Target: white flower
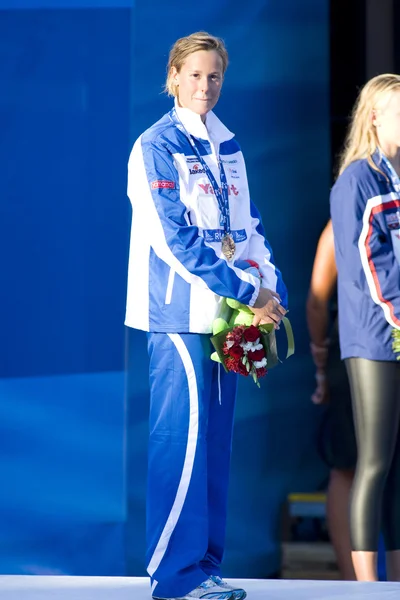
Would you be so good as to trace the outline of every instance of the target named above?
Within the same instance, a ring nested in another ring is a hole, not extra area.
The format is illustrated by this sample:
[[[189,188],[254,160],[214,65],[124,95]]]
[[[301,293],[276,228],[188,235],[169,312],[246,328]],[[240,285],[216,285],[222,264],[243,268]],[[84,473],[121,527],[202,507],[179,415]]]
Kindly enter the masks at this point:
[[[254,342],[243,342],[239,345],[244,349],[245,352],[251,351],[262,348],[262,346],[263,345],[259,344],[259,338]]]
[[[226,341],[226,345],[229,350],[234,344],[234,341]]]
[[[265,357],[260,361],[254,361],[253,364],[257,370],[258,369],[264,367],[267,365],[267,358]]]

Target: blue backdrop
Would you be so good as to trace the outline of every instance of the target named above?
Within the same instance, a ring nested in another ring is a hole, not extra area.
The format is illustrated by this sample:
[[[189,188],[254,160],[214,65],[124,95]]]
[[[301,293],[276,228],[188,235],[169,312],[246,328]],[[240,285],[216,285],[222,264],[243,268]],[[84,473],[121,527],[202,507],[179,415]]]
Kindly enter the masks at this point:
[[[129,224],[129,206],[126,197],[126,164],[129,151],[130,66],[131,56],[131,12],[130,8],[65,10],[61,1],[59,10],[0,10],[0,79],[1,245],[2,267],[0,371],[0,481],[0,572],[34,572],[118,574],[125,573],[124,538],[126,509],[124,483],[124,303]]]
[[[304,306],[317,236],[327,216],[330,179],[328,81],[328,0],[253,1],[244,7],[240,0],[204,0],[200,10],[181,1],[86,1],[0,0],[0,72],[1,241],[2,268],[0,372],[0,476],[6,490],[0,495],[0,573],[143,574],[145,466],[148,394],[144,335],[130,331],[127,341],[128,378],[124,374],[124,310],[130,213],[126,192],[126,164],[131,144],[138,135],[169,109],[170,101],[161,93],[169,47],[176,38],[202,28],[226,39],[231,61],[217,113],[237,135],[245,154],[252,195],[263,214],[266,230],[290,291],[290,316],[296,332],[297,354],[287,364],[271,372],[260,393],[242,380],[238,400],[225,571],[230,575],[267,576],[279,568],[279,508],[288,491],[317,488],[324,480],[326,471],[317,458],[315,439],[320,413],[309,401],[314,381],[305,328]]]

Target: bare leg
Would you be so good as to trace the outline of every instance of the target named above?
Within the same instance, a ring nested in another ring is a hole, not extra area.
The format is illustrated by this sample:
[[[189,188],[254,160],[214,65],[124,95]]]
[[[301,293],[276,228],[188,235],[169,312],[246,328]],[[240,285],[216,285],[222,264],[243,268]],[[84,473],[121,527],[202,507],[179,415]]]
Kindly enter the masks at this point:
[[[377,570],[377,552],[363,551],[352,551],[352,557],[354,568],[356,575],[358,581],[367,581],[374,582],[378,581]]]
[[[330,474],[330,478],[327,497],[327,516],[330,538],[335,551],[339,570],[343,579],[351,581],[356,579],[351,556],[351,546],[349,526],[349,510],[350,492],[354,476],[354,470],[345,470],[333,469]]]

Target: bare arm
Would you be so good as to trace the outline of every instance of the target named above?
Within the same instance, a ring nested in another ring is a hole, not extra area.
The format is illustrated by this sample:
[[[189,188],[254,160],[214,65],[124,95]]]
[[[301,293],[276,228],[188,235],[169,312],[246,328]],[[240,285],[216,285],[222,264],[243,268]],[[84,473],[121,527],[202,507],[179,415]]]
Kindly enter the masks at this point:
[[[311,342],[310,346],[313,359],[317,370],[316,373],[317,387],[312,397],[313,402],[319,404],[328,400],[328,389],[326,384],[325,369],[328,356],[328,342],[327,338],[329,323],[329,302],[332,296],[337,280],[337,271],[334,252],[334,240],[332,224],[330,220],[320,236],[314,261],[306,308],[307,323]]]
[[[324,344],[328,334],[329,318],[329,302],[332,296],[337,280],[337,272],[334,253],[334,241],[332,225],[331,221],[329,221],[320,237],[314,261],[306,308],[307,321],[310,338],[312,343],[318,346]]]

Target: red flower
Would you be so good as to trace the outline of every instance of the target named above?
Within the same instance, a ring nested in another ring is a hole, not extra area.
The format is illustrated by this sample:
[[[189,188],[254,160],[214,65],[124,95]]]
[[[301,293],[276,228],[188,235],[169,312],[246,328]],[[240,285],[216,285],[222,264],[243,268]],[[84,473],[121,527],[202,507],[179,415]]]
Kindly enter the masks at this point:
[[[243,333],[244,330],[246,329],[245,326],[236,326],[229,335],[229,339],[233,341],[238,344],[242,341]]]
[[[242,362],[241,359],[238,363],[238,368],[237,373],[242,374],[240,375],[248,376],[249,374],[246,367]]]
[[[254,342],[260,337],[260,333],[257,327],[256,327],[252,325],[250,326],[244,330],[243,335],[244,339],[248,342]]]
[[[246,368],[240,359],[230,357],[226,359],[225,364],[228,370],[242,375],[247,376],[249,375]]]
[[[229,354],[233,357],[236,358],[240,358],[242,357],[244,352],[242,347],[238,345],[234,344],[229,350]]]
[[[226,369],[227,367],[228,371],[232,371],[236,372],[235,370],[236,362],[237,362],[234,358],[230,357],[225,360]]]
[[[248,356],[249,360],[254,361],[261,361],[265,356],[265,352],[263,348],[259,350],[248,351]]]
[[[236,326],[235,328],[226,335],[226,341],[230,341],[235,343],[237,344],[241,342],[242,340],[243,330],[246,328],[243,326]]]
[[[267,369],[264,367],[260,367],[262,368],[256,369],[256,372],[257,378],[260,378],[266,375],[267,373]]]

